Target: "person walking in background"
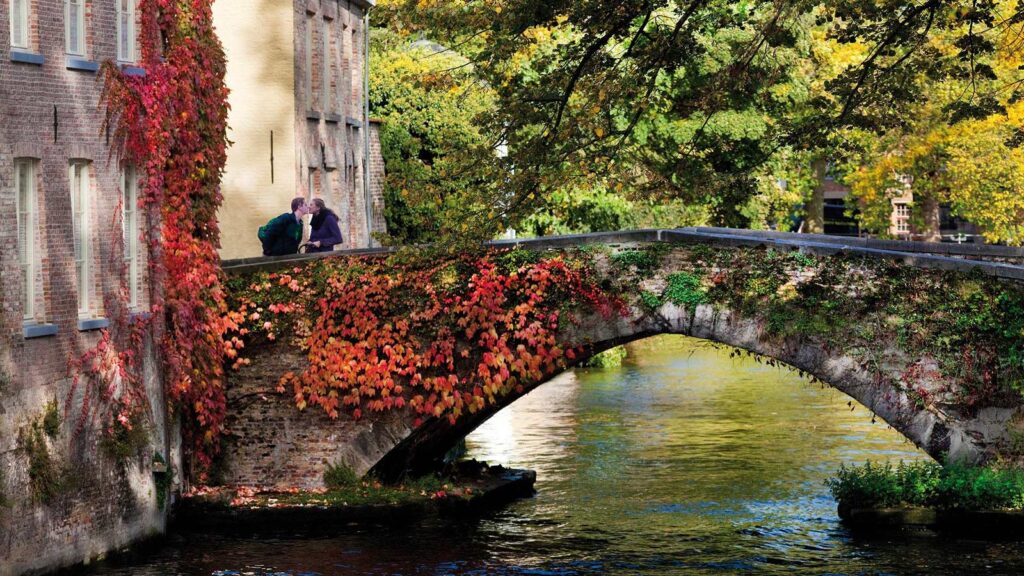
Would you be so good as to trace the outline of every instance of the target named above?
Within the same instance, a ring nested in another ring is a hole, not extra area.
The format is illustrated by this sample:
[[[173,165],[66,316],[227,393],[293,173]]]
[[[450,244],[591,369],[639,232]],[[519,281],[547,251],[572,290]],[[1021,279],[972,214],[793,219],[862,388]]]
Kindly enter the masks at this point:
[[[307,253],[332,251],[334,246],[343,242],[343,238],[339,227],[337,215],[325,206],[325,202],[320,197],[312,200],[309,211],[313,215],[311,221],[311,232],[306,245]]]
[[[301,218],[308,213],[305,198],[297,197],[291,201],[291,212],[284,213],[276,217],[260,228],[257,235],[261,241],[264,256],[275,256],[293,254],[297,253],[301,242],[303,228]]]

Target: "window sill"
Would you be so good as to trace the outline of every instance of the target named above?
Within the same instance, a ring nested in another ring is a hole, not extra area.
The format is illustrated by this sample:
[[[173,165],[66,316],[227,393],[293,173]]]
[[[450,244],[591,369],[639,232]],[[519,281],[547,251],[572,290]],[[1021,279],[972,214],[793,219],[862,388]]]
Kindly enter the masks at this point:
[[[362,123],[359,119],[351,117],[346,117],[345,121],[347,125],[356,128],[362,128]]]
[[[42,66],[45,62],[45,57],[41,54],[31,52],[12,49],[10,53],[10,60],[13,62],[37,65]]]
[[[78,331],[89,331],[101,329],[109,327],[109,320],[105,318],[97,318],[93,319],[78,319]]]
[[[307,120],[315,120],[319,121],[321,117],[321,116],[320,112],[311,110],[310,110],[306,112],[306,116]]]
[[[325,115],[325,122],[335,124],[340,122],[342,118],[340,114],[334,113],[329,113]]]
[[[99,69],[99,64],[81,57],[73,56],[67,56],[66,61],[66,68],[70,70],[75,70],[96,73]]]
[[[25,339],[29,339],[52,336],[56,335],[59,332],[57,326],[53,324],[42,324],[31,323],[23,325],[23,336]]]
[[[119,66],[123,73],[128,76],[146,76],[146,72],[145,69],[135,65],[134,63],[119,63]]]

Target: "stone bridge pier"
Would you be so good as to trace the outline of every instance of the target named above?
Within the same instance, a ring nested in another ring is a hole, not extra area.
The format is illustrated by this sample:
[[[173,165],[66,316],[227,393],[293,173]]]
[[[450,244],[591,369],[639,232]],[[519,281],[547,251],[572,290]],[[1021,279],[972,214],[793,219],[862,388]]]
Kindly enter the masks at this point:
[[[947,286],[953,295],[989,308],[980,315],[1007,323],[1005,301],[1024,298],[1024,252],[1008,248],[960,247],[899,242],[871,243],[864,240],[706,229],[682,229],[540,239],[495,244],[557,254],[584,244],[596,245],[595,268],[606,284],[625,280],[633,289],[625,315],[580,314],[559,333],[559,340],[582,351],[575,364],[611,347],[659,334],[680,334],[731,346],[789,366],[838,389],[866,407],[933,457],[982,462],[996,457],[1015,458],[1024,433],[1024,397],[1014,386],[1020,384],[1018,367],[1006,366],[1006,334],[995,328],[978,331],[975,340],[950,340],[943,327],[957,325],[959,309],[940,294],[920,290],[922,286]],[[449,449],[488,418],[555,375],[550,374],[450,423],[446,418],[423,418],[408,407],[352,419],[346,412],[332,420],[317,408],[297,409],[291,396],[274,391],[283,372],[301,370],[307,361],[303,352],[284,341],[249,350],[251,364],[232,374],[229,385],[230,412],[222,478],[227,484],[320,487],[325,467],[338,462],[389,481],[435,468]],[[230,274],[241,275],[304,264],[306,257],[270,261],[240,261],[226,265]],[[639,267],[617,253],[653,253],[656,263]],[[679,279],[699,279],[683,286],[691,291],[679,298]]]

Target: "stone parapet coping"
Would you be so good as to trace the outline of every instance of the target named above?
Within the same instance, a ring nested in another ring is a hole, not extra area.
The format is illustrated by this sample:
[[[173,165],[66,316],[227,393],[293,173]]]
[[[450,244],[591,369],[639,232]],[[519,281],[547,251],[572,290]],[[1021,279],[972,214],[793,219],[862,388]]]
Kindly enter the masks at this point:
[[[819,255],[845,254],[900,261],[910,266],[966,272],[976,270],[994,277],[1024,282],[1024,265],[999,262],[987,262],[976,258],[1007,259],[1020,259],[1024,263],[1024,249],[1003,246],[969,245],[898,241],[765,231],[691,227],[674,229],[650,229],[489,241],[486,245],[499,248],[560,249],[591,244],[620,245],[624,244],[661,242],[680,243],[699,243],[720,246],[748,247],[767,246],[787,251],[797,250]],[[324,257],[385,255],[393,252],[395,248],[366,248],[322,253],[227,260],[223,262],[223,269],[230,274],[279,269]]]

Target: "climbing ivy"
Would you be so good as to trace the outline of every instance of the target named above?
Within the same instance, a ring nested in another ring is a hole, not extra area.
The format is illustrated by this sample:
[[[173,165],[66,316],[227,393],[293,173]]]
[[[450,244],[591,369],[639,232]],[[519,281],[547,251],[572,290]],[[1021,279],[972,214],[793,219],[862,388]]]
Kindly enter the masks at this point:
[[[279,391],[290,391],[300,409],[314,404],[334,418],[345,408],[357,419],[364,414],[411,406],[421,417],[446,417],[453,422],[463,414],[476,412],[502,396],[564,369],[577,358],[579,351],[559,342],[560,329],[580,311],[610,316],[626,313],[625,302],[596,285],[593,270],[584,260],[569,260],[562,256],[528,257],[517,251],[410,264],[376,259],[339,259],[315,262],[280,273],[261,273],[232,282],[232,310],[241,320],[235,340],[252,344],[287,337],[307,353],[308,367],[282,375]],[[236,367],[248,361],[237,357]]]
[[[219,231],[216,215],[222,200],[219,184],[226,158],[227,89],[224,84],[225,62],[223,51],[212,26],[211,0],[138,0],[142,76],[127,76],[111,61],[102,68],[107,128],[112,128],[115,143],[123,159],[143,169],[138,204],[148,223],[142,231],[149,247],[152,306],[149,324],[136,321],[116,339],[105,333],[98,347],[78,366],[111,408],[106,424],[109,437],[131,432],[138,415],[147,409],[137,364],[146,327],[158,334],[168,392],[182,414],[183,432],[197,475],[201,477],[217,449],[226,409],[224,393],[224,357],[233,346],[222,337],[234,324],[226,308],[218,253]]]

